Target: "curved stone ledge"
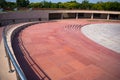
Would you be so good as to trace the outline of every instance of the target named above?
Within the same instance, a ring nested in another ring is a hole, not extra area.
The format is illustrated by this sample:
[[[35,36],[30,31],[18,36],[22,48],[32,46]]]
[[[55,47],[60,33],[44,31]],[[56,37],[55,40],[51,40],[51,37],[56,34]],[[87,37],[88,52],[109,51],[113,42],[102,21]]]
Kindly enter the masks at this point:
[[[28,26],[39,23],[40,22],[30,22],[28,23],[24,23],[18,24],[10,25],[5,28],[5,34],[4,34],[6,37],[6,39],[8,47],[9,48],[11,53],[12,53],[12,55],[16,62],[19,67],[20,65],[19,66],[18,62],[14,54],[14,52],[12,46],[12,41],[16,33],[17,33],[21,30]],[[16,70],[15,69],[12,65],[12,70]],[[4,47],[5,47],[5,46],[4,45]],[[6,53],[7,55],[7,52]],[[16,76],[16,75],[15,74],[15,76]],[[9,52],[9,51],[8,51],[8,52]]]

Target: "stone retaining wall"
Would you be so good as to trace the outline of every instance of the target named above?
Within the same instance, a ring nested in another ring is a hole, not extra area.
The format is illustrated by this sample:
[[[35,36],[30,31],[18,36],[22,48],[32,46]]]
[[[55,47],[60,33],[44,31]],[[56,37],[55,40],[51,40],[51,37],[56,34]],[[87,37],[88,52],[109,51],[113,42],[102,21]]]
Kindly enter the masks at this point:
[[[120,20],[120,12],[106,11],[97,11],[81,10],[34,10],[30,11],[22,11],[10,12],[6,12],[0,13],[0,25],[5,25],[24,22],[40,21],[42,20],[43,21],[51,20],[56,19],[84,19],[82,18],[91,19],[100,19],[115,20]]]

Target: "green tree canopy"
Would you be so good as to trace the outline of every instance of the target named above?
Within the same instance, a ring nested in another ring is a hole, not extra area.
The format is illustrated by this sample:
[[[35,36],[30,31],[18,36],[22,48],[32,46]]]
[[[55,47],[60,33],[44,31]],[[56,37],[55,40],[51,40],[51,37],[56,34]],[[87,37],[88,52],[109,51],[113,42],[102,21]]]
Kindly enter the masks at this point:
[[[6,6],[6,1],[4,0],[0,0],[0,8],[5,8]]]
[[[77,9],[79,7],[79,3],[75,1],[68,1],[70,2],[60,3],[59,6],[60,8],[73,9]]]
[[[12,2],[6,2],[7,8],[9,8],[13,9],[17,7],[16,3]]]
[[[42,8],[43,4],[42,6],[42,3],[38,2],[39,3],[30,3],[28,7],[33,8]]]
[[[90,7],[90,4],[88,0],[83,0],[81,5],[80,6],[81,9],[90,9],[91,5]]]
[[[27,7],[29,4],[30,3],[29,0],[16,0],[17,6],[20,7]]]
[[[38,8],[55,8],[70,9],[77,9],[92,10],[103,10],[116,11],[120,11],[120,2],[115,2],[117,1],[112,2],[108,1],[110,2],[104,2],[100,1],[96,3],[90,3],[89,0],[83,0],[82,3],[80,3],[75,0],[71,0],[67,2],[62,2],[54,3],[50,1],[49,2],[45,0],[40,2],[32,3],[29,2],[29,0],[16,0],[16,2],[7,2],[4,0],[0,0],[0,8],[5,8],[3,9],[7,8],[11,8],[12,9],[16,7],[23,7]]]
[[[92,6],[93,11],[94,10],[104,10],[103,6],[103,2],[99,2],[95,4]]]
[[[51,3],[50,8],[59,8],[59,7],[57,3]]]

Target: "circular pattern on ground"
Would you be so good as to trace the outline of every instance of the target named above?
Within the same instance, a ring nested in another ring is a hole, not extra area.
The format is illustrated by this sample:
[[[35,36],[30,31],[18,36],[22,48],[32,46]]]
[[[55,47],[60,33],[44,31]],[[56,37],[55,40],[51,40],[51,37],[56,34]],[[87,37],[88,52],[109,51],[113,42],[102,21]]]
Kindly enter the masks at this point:
[[[82,31],[87,37],[96,42],[99,44],[100,44],[110,49],[119,53],[120,53],[120,24],[114,24],[111,23],[107,24],[95,24],[87,25],[82,28]]]

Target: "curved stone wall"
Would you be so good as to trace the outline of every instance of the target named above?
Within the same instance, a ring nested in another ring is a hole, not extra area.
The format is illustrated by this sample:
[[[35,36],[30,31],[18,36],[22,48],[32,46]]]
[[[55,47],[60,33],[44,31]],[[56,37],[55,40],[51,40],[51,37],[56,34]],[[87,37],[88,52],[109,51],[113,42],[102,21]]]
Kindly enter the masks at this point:
[[[19,78],[23,79],[24,78],[25,80],[25,77],[23,73],[22,74],[22,69],[21,69],[19,64],[14,54],[14,52],[12,46],[12,41],[15,36],[16,32],[17,33],[22,29],[28,26],[38,23],[39,22],[28,22],[30,23],[25,23],[10,25],[6,26],[6,29],[5,27],[3,34],[4,32],[3,36],[4,34],[3,39],[5,51],[7,55],[8,59],[8,65],[9,63],[8,68],[9,66],[10,70],[16,70],[16,74],[18,75],[17,78]],[[11,65],[12,62],[13,65]],[[14,65],[14,69],[13,67]]]

